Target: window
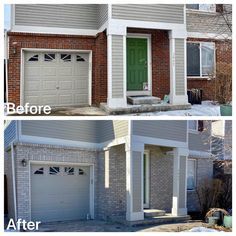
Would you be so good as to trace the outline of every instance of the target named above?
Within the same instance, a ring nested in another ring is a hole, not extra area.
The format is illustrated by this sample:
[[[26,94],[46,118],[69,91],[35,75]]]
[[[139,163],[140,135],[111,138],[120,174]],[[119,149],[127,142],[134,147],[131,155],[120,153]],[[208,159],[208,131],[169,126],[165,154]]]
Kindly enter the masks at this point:
[[[189,130],[197,131],[202,132],[204,129],[204,122],[201,120],[196,121],[194,120],[189,120],[188,123]]]
[[[216,10],[216,5],[214,4],[186,4],[186,8],[189,9],[202,11],[211,12],[215,12]]]
[[[44,54],[44,61],[51,61],[55,60],[55,54]]]
[[[34,174],[39,175],[43,175],[44,173],[44,168],[42,167],[40,168],[34,172]]]
[[[38,61],[39,59],[39,54],[38,56],[37,54],[33,56],[28,59],[28,61],[32,61],[30,62],[34,61]]]
[[[188,121],[189,125],[189,129],[192,130],[193,130],[197,131],[198,129],[197,121],[193,120],[190,120]]]
[[[65,62],[70,62],[71,60],[71,55],[69,54],[61,54],[61,60],[63,60]]]
[[[74,168],[72,167],[65,167],[65,173],[68,175],[74,175]]]
[[[214,74],[215,64],[215,47],[214,43],[206,42],[201,42],[197,43],[193,42],[189,42],[188,44],[187,42],[187,75],[190,76],[202,77],[212,75]]]
[[[79,55],[76,55],[76,61],[83,61],[84,63],[85,59]]]
[[[60,172],[60,168],[58,167],[50,167],[49,170],[49,174],[52,175],[56,175]]]
[[[194,190],[196,186],[196,160],[188,160],[187,173],[187,190]]]
[[[79,170],[79,175],[84,175],[84,170],[80,169]]]

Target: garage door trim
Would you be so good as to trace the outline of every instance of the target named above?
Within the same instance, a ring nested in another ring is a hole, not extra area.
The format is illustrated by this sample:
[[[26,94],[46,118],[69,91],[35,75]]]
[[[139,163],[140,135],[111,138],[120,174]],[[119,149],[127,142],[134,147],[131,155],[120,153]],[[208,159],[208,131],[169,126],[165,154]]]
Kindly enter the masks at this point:
[[[79,53],[88,53],[89,55],[89,68],[88,75],[89,73],[88,80],[88,102],[91,107],[92,103],[92,50],[83,50],[65,49],[53,49],[35,48],[21,48],[21,59],[20,78],[20,105],[24,106],[25,103],[24,98],[24,78],[25,58],[24,56],[25,52],[53,52],[58,53],[62,52]]]
[[[89,185],[90,193],[90,202],[89,200],[90,208],[90,213],[91,219],[94,219],[94,191],[95,187],[94,180],[94,164],[90,163],[82,163],[64,162],[60,162],[42,161],[34,161],[30,160],[29,163],[28,167],[29,169],[29,206],[30,220],[32,220],[32,202],[31,197],[32,199],[31,188],[31,182],[32,184],[31,177],[31,169],[32,165],[56,165],[75,166],[85,166],[90,167],[90,187]]]

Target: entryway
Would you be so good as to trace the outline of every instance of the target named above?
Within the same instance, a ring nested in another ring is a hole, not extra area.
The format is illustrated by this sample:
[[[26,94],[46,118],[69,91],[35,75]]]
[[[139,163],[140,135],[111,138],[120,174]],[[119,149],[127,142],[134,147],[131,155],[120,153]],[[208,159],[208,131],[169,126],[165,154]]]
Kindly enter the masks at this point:
[[[150,40],[150,35],[143,35],[139,36],[135,35],[128,35],[127,38],[127,96],[146,95],[151,95],[151,66],[150,61],[151,63]]]

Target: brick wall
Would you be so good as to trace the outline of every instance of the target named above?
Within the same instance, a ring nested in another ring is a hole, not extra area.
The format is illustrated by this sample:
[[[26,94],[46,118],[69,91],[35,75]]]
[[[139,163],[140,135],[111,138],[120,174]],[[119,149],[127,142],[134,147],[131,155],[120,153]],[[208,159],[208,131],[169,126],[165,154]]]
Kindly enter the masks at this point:
[[[170,68],[169,59],[169,42],[168,31],[159,30],[143,29],[138,29],[128,28],[128,33],[149,34],[151,35],[151,39],[152,61],[152,95],[155,96],[159,96],[162,100],[165,94],[169,94],[170,90],[170,71],[169,66]]]
[[[110,153],[106,156],[109,160],[106,162],[107,166],[105,165],[105,156],[104,152],[100,154],[99,158],[98,173],[99,173],[98,178],[98,207],[97,214],[98,212],[97,218],[107,220],[117,218],[117,217],[125,219],[126,211],[126,162],[125,149],[124,145],[120,145],[111,148],[106,152]],[[105,177],[108,177],[107,181],[105,186]],[[108,174],[105,176],[105,171]]]
[[[21,55],[21,48],[34,48],[55,49],[59,49],[92,50],[93,55],[92,60],[93,65],[92,70],[92,103],[95,104],[106,101],[107,89],[106,80],[107,82],[106,51],[106,35],[104,31],[95,37],[89,36],[56,35],[46,34],[15,33],[8,33],[9,37],[9,64],[8,83],[8,87],[9,101],[19,105],[20,101],[20,77]],[[16,49],[16,53],[14,53],[14,49]]]
[[[189,38],[188,41],[198,41],[211,42],[215,42],[216,54],[216,63],[227,63],[231,64],[232,62],[232,41],[228,40],[223,41],[221,40],[213,40],[203,39]],[[194,78],[188,78],[187,85],[188,89],[190,89],[194,88],[203,89],[203,100],[215,100],[214,80],[210,80]]]
[[[206,180],[212,179],[213,173],[213,161],[212,159],[204,158],[197,158],[191,157],[191,159],[195,159],[196,161],[196,176],[197,180],[196,182],[197,186],[199,186]],[[191,191],[187,191],[187,208],[189,212],[199,211],[200,209],[199,202],[197,194],[195,190]]]
[[[168,156],[164,154],[162,150],[158,147],[149,147],[150,153],[150,208],[153,209],[157,209],[164,210],[170,213],[172,206],[173,184],[173,156]]]
[[[15,149],[16,167],[16,182],[17,190],[16,188],[17,196],[17,205],[18,217],[26,220],[30,220],[30,187],[29,183],[30,177],[29,166],[29,160],[41,161],[45,162],[47,161],[62,162],[79,163],[83,163],[94,164],[94,185],[97,186],[97,161],[98,153],[94,151],[85,150],[81,150],[77,148],[67,148],[50,145],[28,144],[18,144]],[[95,204],[95,213],[96,215],[97,203],[96,201],[97,197],[97,193],[96,190],[94,194]],[[26,159],[28,165],[24,168],[21,163],[22,159]]]

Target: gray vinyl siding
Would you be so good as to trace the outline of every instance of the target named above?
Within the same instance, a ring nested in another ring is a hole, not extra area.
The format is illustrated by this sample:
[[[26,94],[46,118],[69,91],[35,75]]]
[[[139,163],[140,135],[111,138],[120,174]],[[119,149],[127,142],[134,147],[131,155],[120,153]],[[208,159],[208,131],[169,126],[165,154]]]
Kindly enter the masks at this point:
[[[28,26],[51,27],[65,28],[84,29],[98,29],[98,22],[97,18],[98,10],[98,5],[94,4],[15,4],[15,24],[18,25]]]
[[[220,13],[208,13],[210,14],[198,12],[194,12],[190,10],[187,10],[186,18],[187,26],[187,31],[189,32],[210,33],[214,33],[219,35],[226,34],[230,36],[231,36],[231,33],[223,17]],[[228,4],[224,5],[224,6],[227,10],[228,11],[232,11],[232,5]],[[231,22],[232,24],[232,19],[229,19]]]
[[[108,5],[106,4],[99,4],[98,7],[98,28],[100,28],[108,19]]]
[[[112,38],[112,98],[122,98],[123,96],[123,82],[124,78],[123,73],[123,36],[113,35]]]
[[[189,133],[189,148],[190,150],[201,151],[209,151],[210,149],[210,141],[211,143],[210,137],[208,137],[205,135],[200,133],[198,134],[193,133]]]
[[[131,20],[144,21],[154,22],[173,23],[183,24],[184,22],[184,5],[182,4],[113,4],[112,7],[112,18],[117,19]]]
[[[5,129],[4,132],[4,147],[7,148],[11,143],[15,138],[16,140],[17,132],[17,128],[16,128],[17,126],[16,125],[17,121],[11,121]]]
[[[114,120],[113,123],[114,130],[115,136],[115,138],[118,138],[123,137],[128,135],[128,121],[126,121]]]
[[[138,135],[155,138],[165,139],[177,141],[182,142],[186,142],[187,125],[187,121],[150,121],[144,120],[146,121],[133,121],[133,133],[134,135]]]
[[[185,43],[184,39],[176,39],[175,42],[175,52],[176,56],[175,61],[176,65],[175,68],[175,72],[176,78],[175,76],[176,84],[176,95],[184,95],[185,91],[185,68],[184,64],[185,52]]]
[[[133,212],[139,212],[143,210],[141,208],[142,204],[142,187],[141,189],[142,183],[142,175],[140,174],[142,170],[142,157],[140,152],[132,152],[133,158],[132,156],[133,162],[132,160],[133,168],[132,176],[133,182],[132,188],[133,192]]]
[[[79,141],[95,143],[97,142],[96,131],[96,121],[83,121],[85,120],[77,121],[70,121],[66,120],[60,121],[52,120],[54,121],[45,121],[39,120],[33,121],[27,120],[29,121],[21,121],[22,123],[22,135],[28,135],[41,137],[61,139],[64,140]]]

